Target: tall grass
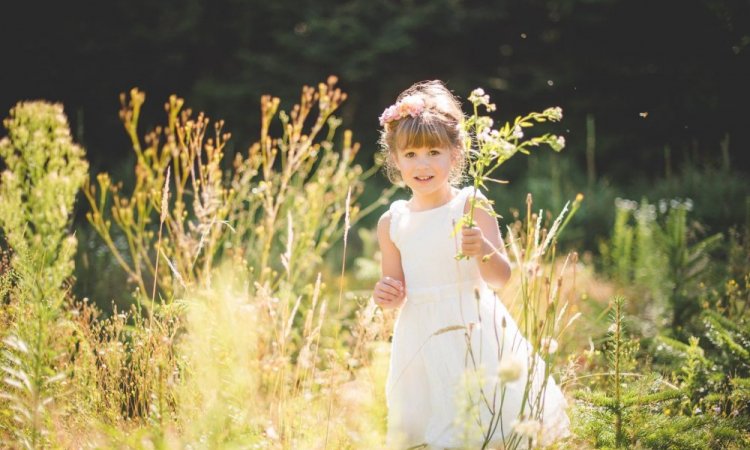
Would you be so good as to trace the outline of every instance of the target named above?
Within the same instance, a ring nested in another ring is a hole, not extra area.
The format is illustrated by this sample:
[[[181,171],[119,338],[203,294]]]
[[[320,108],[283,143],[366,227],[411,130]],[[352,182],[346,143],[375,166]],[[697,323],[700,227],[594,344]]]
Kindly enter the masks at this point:
[[[228,173],[222,167],[223,149],[229,135],[202,114],[194,115],[174,95],[165,106],[168,124],[139,137],[138,122],[145,94],[135,89],[122,98],[121,118],[135,151],[135,186],[129,192],[105,173],[83,189],[91,209],[87,217],[135,289],[131,306],[104,319],[92,301],[71,299],[65,294],[75,240],[63,231],[64,267],[45,279],[47,291],[19,291],[21,286],[35,287],[53,259],[38,260],[38,253],[23,252],[34,217],[48,215],[49,204],[31,202],[32,195],[9,190],[36,186],[29,179],[13,180],[24,172],[12,163],[20,145],[2,140],[9,170],[4,176],[5,205],[27,207],[28,217],[11,215],[11,207],[0,208],[3,230],[14,252],[14,261],[2,275],[3,302],[10,292],[10,307],[2,310],[4,349],[2,362],[6,375],[0,400],[0,436],[31,448],[47,445],[68,447],[139,446],[210,448],[222,447],[303,448],[379,447],[383,428],[382,389],[374,388],[384,380],[386,355],[382,350],[386,320],[371,302],[357,316],[345,316],[356,308],[344,304],[343,286],[326,286],[323,257],[354,224],[386,200],[361,210],[357,202],[365,179],[378,168],[365,173],[353,161],[359,147],[348,130],[336,138],[341,121],[332,114],[346,98],[332,78],[314,88],[304,87],[299,103],[289,112],[279,111],[279,98],[262,97],[261,140],[235,159]],[[78,183],[44,192],[74,194],[83,181],[80,167],[54,143],[36,144],[55,158],[67,158],[78,171]],[[59,176],[53,164],[40,164],[42,178]],[[72,208],[67,200],[56,203],[65,221]],[[49,240],[43,229],[39,237],[47,250],[61,248]],[[24,254],[33,259],[16,264]],[[55,398],[55,411],[45,410]],[[352,415],[352,404],[362,409]],[[27,309],[18,307],[29,298]]]

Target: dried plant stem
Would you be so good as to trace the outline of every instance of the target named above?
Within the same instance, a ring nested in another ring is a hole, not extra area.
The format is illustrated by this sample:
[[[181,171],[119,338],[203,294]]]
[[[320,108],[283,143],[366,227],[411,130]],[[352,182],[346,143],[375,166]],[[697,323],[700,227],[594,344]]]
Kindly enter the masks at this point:
[[[158,275],[159,258],[159,250],[161,247],[163,225],[168,213],[168,200],[169,192],[170,168],[167,167],[166,177],[162,193],[161,209],[160,218],[160,222],[156,247],[157,250],[156,255],[156,260],[154,266],[154,278],[151,299],[151,306],[149,309],[149,327],[153,327],[153,311],[155,300],[156,289],[159,273]]]
[[[343,241],[343,250],[341,267],[341,271],[339,287],[338,309],[340,312],[342,297],[343,299],[344,280],[346,261],[347,245],[348,237],[348,233],[350,226],[350,210],[351,190],[351,186],[350,186],[347,193],[345,209],[344,234]]]

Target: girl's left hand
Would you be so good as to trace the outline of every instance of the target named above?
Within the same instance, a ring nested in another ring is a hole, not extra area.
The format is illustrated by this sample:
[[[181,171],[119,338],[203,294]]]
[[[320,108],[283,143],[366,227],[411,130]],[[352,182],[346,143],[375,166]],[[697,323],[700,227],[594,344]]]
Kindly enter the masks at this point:
[[[487,250],[487,245],[481,229],[475,226],[476,227],[466,227],[462,228],[461,251],[463,255],[470,257],[482,257],[486,254],[491,252]]]

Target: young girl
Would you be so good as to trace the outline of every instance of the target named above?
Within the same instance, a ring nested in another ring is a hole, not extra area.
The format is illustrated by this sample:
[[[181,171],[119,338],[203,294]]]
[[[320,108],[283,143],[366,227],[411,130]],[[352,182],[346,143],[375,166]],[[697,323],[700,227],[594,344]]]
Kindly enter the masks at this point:
[[[382,258],[382,277],[375,285],[373,298],[383,308],[401,308],[394,330],[386,396],[388,407],[388,448],[480,448],[484,446],[502,446],[506,448],[526,448],[530,441],[537,445],[544,445],[569,434],[564,397],[552,378],[548,378],[544,389],[544,363],[520,334],[515,322],[488,286],[499,287],[509,279],[511,270],[497,222],[487,211],[488,203],[474,209],[474,225],[454,232],[456,223],[469,210],[473,187],[457,189],[466,165],[465,137],[461,129],[463,116],[459,102],[440,81],[417,83],[402,93],[395,104],[386,109],[379,119],[382,126],[381,145],[389,178],[394,182],[403,182],[412,192],[410,200],[395,201],[379,220],[377,231]],[[531,389],[524,395],[532,357],[534,362]],[[532,410],[544,413],[530,418]],[[478,192],[477,198],[487,200]]]

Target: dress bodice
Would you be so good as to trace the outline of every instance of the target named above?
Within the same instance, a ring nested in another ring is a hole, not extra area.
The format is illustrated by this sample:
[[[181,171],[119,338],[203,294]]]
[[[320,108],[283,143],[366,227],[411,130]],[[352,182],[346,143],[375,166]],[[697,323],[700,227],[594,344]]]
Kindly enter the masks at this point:
[[[458,260],[454,257],[460,252],[461,235],[454,232],[455,226],[461,218],[468,199],[473,191],[473,187],[464,187],[448,203],[435,208],[418,212],[410,211],[405,200],[398,200],[392,203],[390,208],[391,214],[390,237],[400,252],[407,293],[414,293],[424,289],[433,289],[440,286],[471,282],[480,279],[479,270],[474,258]]]

